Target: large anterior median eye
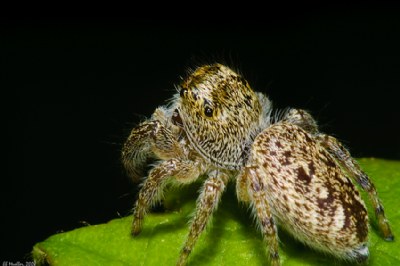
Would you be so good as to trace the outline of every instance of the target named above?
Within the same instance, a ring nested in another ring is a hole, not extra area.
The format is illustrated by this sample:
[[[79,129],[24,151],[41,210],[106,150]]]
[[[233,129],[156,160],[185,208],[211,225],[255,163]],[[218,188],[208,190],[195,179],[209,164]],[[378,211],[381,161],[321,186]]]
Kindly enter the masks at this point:
[[[186,88],[182,88],[180,91],[180,96],[182,97],[187,94],[188,90]]]
[[[213,109],[207,106],[206,106],[204,110],[204,114],[208,117],[212,117],[213,113]]]

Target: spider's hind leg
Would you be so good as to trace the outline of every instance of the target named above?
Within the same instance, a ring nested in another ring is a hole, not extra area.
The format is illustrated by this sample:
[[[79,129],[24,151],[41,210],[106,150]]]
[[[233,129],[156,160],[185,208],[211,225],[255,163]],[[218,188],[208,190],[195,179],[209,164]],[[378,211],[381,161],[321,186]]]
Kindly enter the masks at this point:
[[[356,160],[352,158],[348,150],[335,138],[331,136],[323,134],[318,134],[316,137],[320,144],[326,148],[349,174],[351,178],[357,182],[368,194],[370,200],[374,209],[380,231],[382,232],[383,236],[386,241],[394,241],[394,235],[393,235],[387,219],[384,212],[384,208],[379,198],[375,187],[366,173],[362,171],[359,165]]]
[[[336,138],[319,132],[317,123],[309,113],[300,109],[290,109],[279,122],[284,122],[297,125],[312,135],[338,162],[349,174],[368,194],[369,198],[372,203],[378,221],[378,225],[382,233],[385,240],[389,241],[393,241],[394,237],[391,231],[388,221],[385,216],[383,206],[378,196],[374,185],[370,180],[367,174],[361,170],[359,165],[351,156],[349,152]]]
[[[296,125],[300,127],[309,133],[314,134],[318,133],[318,126],[315,120],[311,115],[311,114],[304,110],[300,109],[289,109],[283,116],[281,120],[278,122],[283,122]]]

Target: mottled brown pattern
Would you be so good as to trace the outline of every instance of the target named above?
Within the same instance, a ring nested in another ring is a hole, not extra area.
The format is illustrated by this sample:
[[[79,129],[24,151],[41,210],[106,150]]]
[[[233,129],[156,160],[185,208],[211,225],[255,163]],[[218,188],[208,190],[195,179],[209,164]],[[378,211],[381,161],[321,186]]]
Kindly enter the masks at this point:
[[[129,176],[136,182],[145,177],[134,208],[132,230],[133,236],[140,233],[143,221],[150,206],[162,199],[164,187],[168,184],[186,184],[194,181],[201,176],[206,177],[200,193],[188,236],[182,248],[177,265],[185,265],[197,240],[207,225],[216,208],[227,183],[231,180],[236,182],[238,200],[250,205],[265,243],[266,249],[271,265],[280,265],[278,246],[278,224],[308,246],[348,261],[365,261],[368,257],[368,216],[364,203],[352,181],[358,182],[368,194],[376,213],[379,227],[386,240],[394,240],[385,213],[374,186],[349,153],[335,138],[320,133],[316,122],[307,111],[292,108],[277,117],[271,117],[271,103],[265,95],[254,92],[243,77],[224,65],[214,64],[200,67],[191,72],[180,85],[170,104],[157,108],[151,117],[133,129],[122,149],[122,161]],[[157,159],[146,178],[143,171],[149,158]]]
[[[267,177],[267,197],[272,207],[272,211],[284,227],[300,240],[315,248],[345,257],[352,250],[367,242],[368,226],[368,218],[365,206],[356,189],[338,164],[325,148],[308,133],[298,126],[283,121],[271,126],[258,135],[254,142],[251,157],[248,163],[257,169],[261,176]],[[305,227],[304,220],[306,216],[310,226]],[[324,243],[336,243],[338,244],[325,246]],[[275,160],[282,163],[274,164]],[[277,142],[278,138],[280,144],[278,148]],[[270,151],[266,155],[265,150]]]

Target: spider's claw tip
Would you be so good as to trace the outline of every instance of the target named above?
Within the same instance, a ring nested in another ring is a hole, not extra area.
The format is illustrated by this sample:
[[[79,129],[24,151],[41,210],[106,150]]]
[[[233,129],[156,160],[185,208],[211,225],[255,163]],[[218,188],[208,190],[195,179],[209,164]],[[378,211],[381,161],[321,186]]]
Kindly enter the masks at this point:
[[[390,235],[384,237],[384,240],[390,242],[394,241],[394,235],[390,234]]]

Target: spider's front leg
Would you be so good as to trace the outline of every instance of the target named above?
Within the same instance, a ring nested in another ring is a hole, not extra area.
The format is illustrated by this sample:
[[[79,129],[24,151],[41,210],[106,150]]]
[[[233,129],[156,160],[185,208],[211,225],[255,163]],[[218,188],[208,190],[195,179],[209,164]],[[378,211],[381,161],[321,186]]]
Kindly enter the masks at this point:
[[[213,212],[217,207],[222,194],[228,181],[228,176],[224,173],[217,170],[213,170],[209,175],[203,186],[202,190],[197,202],[196,211],[193,219],[191,223],[190,231],[188,236],[181,251],[179,260],[177,265],[181,266],[187,264],[187,259],[193,248],[198,238],[205,228]]]
[[[200,163],[176,159],[171,159],[162,162],[150,171],[148,178],[145,181],[139,193],[138,199],[135,204],[133,216],[134,218],[132,225],[132,234],[137,235],[141,232],[142,222],[149,208],[155,203],[161,199],[163,190],[168,180],[172,178],[181,183],[189,183],[195,180],[200,175],[202,170]]]

